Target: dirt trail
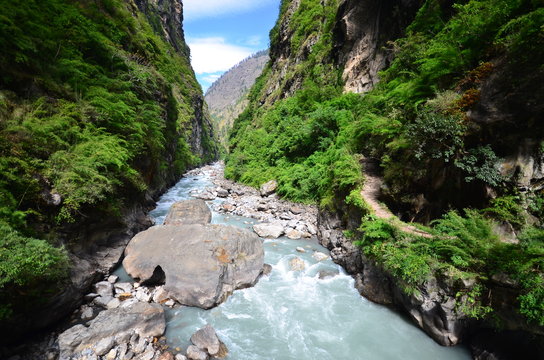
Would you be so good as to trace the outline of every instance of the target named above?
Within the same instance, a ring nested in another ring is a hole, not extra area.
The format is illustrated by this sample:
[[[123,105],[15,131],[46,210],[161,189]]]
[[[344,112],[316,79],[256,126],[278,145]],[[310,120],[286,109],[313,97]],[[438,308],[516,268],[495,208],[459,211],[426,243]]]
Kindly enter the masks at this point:
[[[361,194],[364,200],[378,218],[390,220],[397,227],[403,232],[432,239],[432,235],[424,231],[418,229],[414,226],[404,223],[399,219],[384,205],[378,201],[380,195],[381,187],[383,180],[379,174],[377,163],[371,159],[365,158],[361,161],[365,177],[365,182]]]

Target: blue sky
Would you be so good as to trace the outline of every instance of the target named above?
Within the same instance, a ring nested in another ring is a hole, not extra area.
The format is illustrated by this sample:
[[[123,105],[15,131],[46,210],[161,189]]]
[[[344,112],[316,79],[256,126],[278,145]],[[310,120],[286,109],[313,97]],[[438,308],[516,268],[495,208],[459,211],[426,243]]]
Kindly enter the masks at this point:
[[[204,91],[223,73],[253,53],[267,48],[269,44],[268,35],[278,16],[280,0],[184,0],[184,28],[186,40],[191,49],[192,66]]]

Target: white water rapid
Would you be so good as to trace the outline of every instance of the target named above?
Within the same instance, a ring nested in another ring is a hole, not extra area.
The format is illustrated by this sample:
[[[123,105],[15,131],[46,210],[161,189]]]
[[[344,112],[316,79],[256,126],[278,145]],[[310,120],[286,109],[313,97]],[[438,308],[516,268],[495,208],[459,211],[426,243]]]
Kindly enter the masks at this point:
[[[377,305],[360,296],[355,288],[353,279],[339,266],[329,260],[318,262],[311,256],[314,250],[329,254],[327,250],[319,245],[316,240],[292,240],[281,238],[276,240],[264,240],[265,262],[272,265],[273,269],[269,277],[263,276],[254,287],[236,291],[226,302],[211,310],[183,307],[172,309],[165,308],[167,312],[167,327],[166,336],[171,347],[185,349],[189,344],[189,338],[194,332],[208,323],[216,329],[219,336],[229,349],[228,359],[235,360],[289,360],[363,359],[370,360],[461,360],[470,359],[470,355],[466,348],[460,347],[449,348],[440,346],[423,332],[399,314],[383,306]],[[176,201],[192,198],[188,192],[213,186],[209,170],[201,175],[184,177],[158,201],[156,209],[150,213],[158,225],[162,223],[169,208]],[[250,229],[255,220],[213,212],[212,223],[234,225]],[[306,270],[297,272],[290,271],[289,260],[296,256],[304,260]],[[319,274],[324,271],[336,276],[320,279]],[[297,246],[307,251],[302,253],[296,251]]]

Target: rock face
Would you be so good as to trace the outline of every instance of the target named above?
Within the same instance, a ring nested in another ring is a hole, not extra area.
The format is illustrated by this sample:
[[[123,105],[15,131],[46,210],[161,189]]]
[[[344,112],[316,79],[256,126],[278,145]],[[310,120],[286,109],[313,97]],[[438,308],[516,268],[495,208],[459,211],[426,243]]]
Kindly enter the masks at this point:
[[[146,214],[154,204],[154,199],[181,176],[174,163],[183,160],[176,156],[180,134],[176,134],[176,126],[181,118],[174,109],[183,104],[192,115],[179,132],[191,134],[187,138],[193,153],[208,161],[217,158],[217,147],[209,118],[203,102],[203,96],[194,78],[188,77],[173,84],[162,84],[151,95],[153,104],[159,107],[165,118],[157,119],[164,127],[166,142],[160,156],[166,167],[159,166],[159,161],[143,155],[133,159],[133,163],[148,187],[147,192],[129,191],[132,187],[126,182],[127,187],[119,186],[120,191],[111,195],[123,199],[118,216],[104,216],[102,204],[87,204],[84,216],[78,217],[73,224],[67,224],[56,234],[60,243],[69,243],[70,261],[71,265],[69,279],[54,296],[44,294],[44,301],[30,311],[15,315],[10,319],[0,321],[0,335],[5,342],[15,341],[27,332],[45,328],[67,316],[80,305],[84,294],[88,292],[91,285],[118,264],[127,243],[134,235],[152,225]],[[176,56],[190,67],[189,51],[184,39],[182,27],[182,2],[178,0],[137,0],[120,2],[112,6],[122,9],[111,14],[114,22],[125,23],[131,21],[130,14],[144,22],[144,14],[154,31],[164,42],[172,45],[177,52]],[[43,201],[49,208],[42,207],[42,211],[53,214],[67,195],[49,191]],[[34,224],[47,233],[58,226],[52,223]],[[135,61],[142,61],[141,54],[127,50],[126,55]],[[30,92],[23,85],[19,84],[21,102]],[[46,89],[32,85],[36,92],[46,94]],[[184,93],[189,102],[174,94]],[[121,76],[134,76],[128,71]],[[49,92],[52,101],[57,96]],[[27,77],[31,83],[36,84],[31,77]],[[64,35],[59,33],[60,39],[64,39]],[[15,198],[20,198],[19,194],[14,194]],[[78,15],[86,19],[83,13]],[[63,101],[61,97],[54,101]],[[43,24],[49,29],[49,24]]]
[[[247,96],[256,79],[261,73],[269,58],[267,49],[255,54],[236,65],[225,73],[211,85],[205,96],[212,118],[216,122],[219,132],[219,136],[221,141],[226,145],[228,138],[228,132],[232,127],[234,120],[244,109],[248,103]]]
[[[405,310],[416,324],[420,327],[438,343],[448,346],[454,345],[461,341],[468,324],[466,317],[455,310],[455,298],[451,297],[449,284],[437,282],[436,278],[422,284],[418,294],[409,295],[405,294],[388,273],[383,270],[367,257],[362,255],[360,250],[348,239],[343,234],[343,228],[340,214],[332,214],[325,212],[321,212],[318,217],[319,231],[318,237],[322,245],[330,249],[333,260],[344,267],[346,271],[355,277],[357,288],[361,294],[370,300],[381,304],[396,305]]]
[[[189,200],[177,202],[172,205],[168,213],[164,223],[166,225],[177,225],[200,224],[207,224],[211,222],[212,215],[211,211],[203,200],[198,200]]]
[[[164,312],[161,306],[155,304],[137,303],[129,307],[113,309],[101,312],[95,319],[90,322],[88,327],[81,325],[77,325],[63,332],[59,337],[59,345],[61,353],[61,359],[68,357],[77,352],[82,352],[86,347],[94,346],[95,351],[100,351],[102,355],[106,354],[113,346],[116,340],[128,337],[134,332],[141,337],[156,337],[160,336],[164,333],[166,326]]]
[[[135,236],[125,250],[124,267],[131,276],[143,282],[164,282],[164,289],[172,298],[185,305],[208,309],[224,301],[234,290],[254,285],[263,269],[264,261],[264,252],[261,240],[252,233],[246,230],[229,226],[215,225],[184,225],[182,226],[155,226]]]
[[[345,81],[345,90],[360,93],[370,91],[378,81],[378,72],[384,69],[390,62],[392,53],[385,48],[386,44],[402,35],[403,30],[413,19],[420,5],[420,1],[410,0],[385,0],[381,1],[359,0],[346,0],[341,3],[337,13],[337,22],[334,31],[336,61],[344,67],[343,77]]]

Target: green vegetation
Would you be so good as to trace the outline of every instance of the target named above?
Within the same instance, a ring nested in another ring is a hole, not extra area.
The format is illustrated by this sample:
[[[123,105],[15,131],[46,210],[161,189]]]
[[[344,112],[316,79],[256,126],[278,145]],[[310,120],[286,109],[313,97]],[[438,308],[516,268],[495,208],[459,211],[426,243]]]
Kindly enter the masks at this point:
[[[131,2],[120,0],[75,1],[71,0],[31,0],[23,2],[1,1],[0,28],[0,187],[0,278],[0,320],[16,302],[22,306],[44,292],[47,284],[58,283],[66,273],[68,263],[65,251],[59,246],[57,233],[66,225],[83,221],[92,214],[117,218],[123,207],[143,197],[144,191],[157,191],[189,167],[212,158],[217,150],[210,138],[211,132],[204,120],[202,142],[205,147],[202,158],[195,155],[189,145],[195,115],[194,98],[201,95],[201,90],[194,77],[185,48],[179,53],[163,38],[160,18],[150,10],[147,18]],[[55,205],[51,200],[52,195],[61,201]]]
[[[404,233],[391,222],[367,216],[361,225],[362,239],[356,239],[366,254],[372,257],[396,278],[407,292],[414,292],[431,276],[459,279],[457,287],[458,310],[472,317],[482,318],[491,311],[487,290],[492,275],[506,274],[519,284],[519,310],[529,321],[544,325],[544,294],[542,229],[527,225],[528,212],[541,219],[543,205],[542,194],[518,194],[513,180],[502,177],[497,166],[500,157],[513,150],[500,141],[501,135],[512,137],[512,129],[503,134],[471,119],[469,110],[473,110],[481,98],[481,84],[493,75],[515,80],[519,72],[527,82],[534,75],[542,76],[544,53],[544,11],[541,2],[528,0],[483,0],[455,1],[451,8],[436,0],[426,0],[403,37],[390,44],[395,60],[381,74],[381,82],[366,95],[344,94],[340,70],[332,66],[332,29],[337,2],[332,0],[322,2],[303,0],[289,20],[289,44],[280,43],[279,32],[291,2],[283,0],[279,22],[271,32],[271,59],[275,62],[275,48],[289,46],[290,58],[281,63],[281,78],[270,64],[251,91],[249,106],[235,122],[230,138],[230,152],[227,158],[226,176],[256,186],[274,178],[278,180],[280,195],[299,201],[320,202],[322,206],[333,206],[335,198],[356,206],[368,214],[365,203],[357,196],[364,181],[359,164],[361,153],[381,160],[389,197],[402,207],[409,207],[415,195],[427,192],[440,201],[442,217],[425,230],[434,235],[430,238]],[[463,210],[465,206],[482,207],[482,201],[457,202],[463,189],[493,189],[499,196],[482,210]],[[506,222],[522,233],[519,244],[502,243],[493,232],[493,221]],[[544,133],[535,123],[519,118],[514,131],[542,140]],[[293,93],[288,97],[280,96],[286,88]],[[292,92],[292,83],[300,84]]]

